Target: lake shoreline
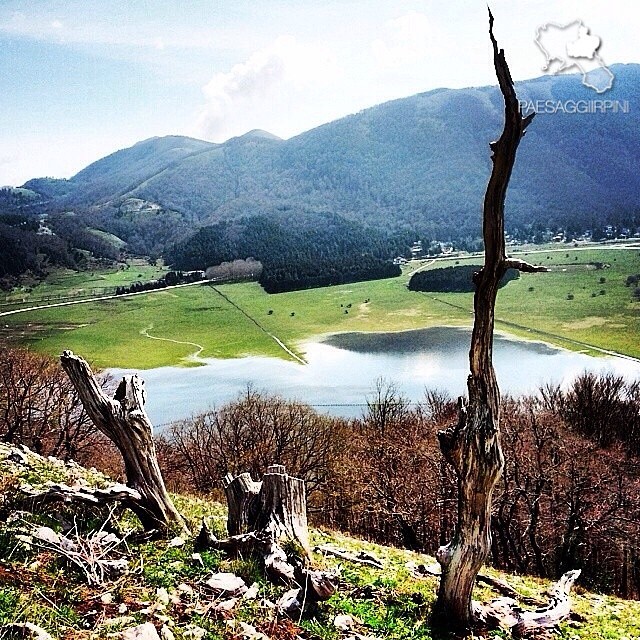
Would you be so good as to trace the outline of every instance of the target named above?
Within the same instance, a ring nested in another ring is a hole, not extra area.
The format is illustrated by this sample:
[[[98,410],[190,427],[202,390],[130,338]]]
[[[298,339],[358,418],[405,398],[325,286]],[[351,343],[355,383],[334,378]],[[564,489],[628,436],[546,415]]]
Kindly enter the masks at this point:
[[[468,356],[471,327],[449,326],[395,332],[341,332],[305,343],[308,365],[272,356],[252,356],[225,359],[205,358],[206,366],[188,368],[175,366],[139,371],[146,382],[148,413],[155,424],[161,426],[223,405],[237,398],[250,387],[258,391],[310,405],[318,411],[347,418],[361,416],[380,378],[393,384],[410,403],[423,402],[425,389],[445,390],[452,398],[464,394],[469,369]],[[494,343],[494,364],[502,392],[516,396],[535,392],[544,384],[563,384],[585,371],[611,372],[629,379],[640,379],[640,363],[614,358],[596,358],[564,349],[541,341],[524,340],[502,331],[496,333]],[[133,369],[111,369],[110,373],[115,376],[137,372]]]

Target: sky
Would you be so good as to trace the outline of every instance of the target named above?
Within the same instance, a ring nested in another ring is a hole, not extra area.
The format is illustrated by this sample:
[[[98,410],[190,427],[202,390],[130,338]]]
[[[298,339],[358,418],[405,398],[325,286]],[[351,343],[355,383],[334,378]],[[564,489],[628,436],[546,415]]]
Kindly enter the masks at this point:
[[[485,0],[0,0],[0,185],[17,185],[38,176],[70,177],[91,162],[149,137],[175,134],[219,142],[258,128],[286,138],[379,103],[440,87],[454,88],[495,84]],[[635,2],[627,0],[490,0],[499,45],[504,48],[515,81],[543,75],[544,57],[534,42],[536,27],[549,22],[564,24],[580,18],[601,40],[600,54],[605,63],[640,62]]]

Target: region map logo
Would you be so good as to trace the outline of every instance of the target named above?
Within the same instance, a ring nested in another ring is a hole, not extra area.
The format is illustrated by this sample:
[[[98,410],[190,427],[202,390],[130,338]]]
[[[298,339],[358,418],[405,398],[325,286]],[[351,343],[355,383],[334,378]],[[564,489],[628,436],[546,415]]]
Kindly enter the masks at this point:
[[[550,22],[540,26],[536,29],[534,42],[543,54],[546,60],[542,70],[551,75],[556,75],[569,72],[579,72],[583,85],[599,94],[603,94],[613,87],[614,75],[604,62],[599,52],[601,37],[591,33],[589,27],[581,20],[577,19],[564,25]],[[573,114],[629,113],[629,101],[599,98],[592,99],[563,100],[553,99],[519,100],[522,113]]]
[[[590,33],[590,28],[579,19],[565,25],[550,23],[540,26],[536,31],[535,43],[546,57],[546,63],[541,70],[554,75],[567,71],[577,70],[582,74],[582,84],[602,94],[613,86],[614,74],[608,69],[598,51],[601,45],[600,37]]]

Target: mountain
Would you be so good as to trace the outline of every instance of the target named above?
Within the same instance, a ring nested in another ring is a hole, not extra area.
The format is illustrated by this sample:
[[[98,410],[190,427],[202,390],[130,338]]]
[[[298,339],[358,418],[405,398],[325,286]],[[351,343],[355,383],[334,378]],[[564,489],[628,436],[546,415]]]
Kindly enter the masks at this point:
[[[155,212],[168,211],[186,226],[172,224],[175,240],[195,227],[257,215],[288,217],[332,213],[370,228],[408,232],[425,239],[461,241],[479,237],[481,200],[491,167],[488,143],[499,135],[502,126],[503,100],[496,86],[464,89],[439,89],[382,104],[285,140],[258,130],[219,144],[175,136],[147,140],[94,163],[67,181],[30,181],[24,186],[49,197],[54,205],[90,208],[102,227],[126,239],[136,231],[117,223],[123,201],[132,198],[156,205]],[[639,225],[640,195],[640,65],[612,65],[616,77],[613,89],[602,96],[582,85],[579,75],[547,76],[515,84],[519,98],[528,101],[548,101],[552,104],[607,99],[609,105],[629,103],[628,112],[576,113],[538,113],[522,141],[507,198],[507,230],[516,234],[529,234],[537,229],[563,227],[578,230],[605,224]]]
[[[137,143],[130,148],[118,151],[88,166],[69,180],[37,179],[28,181],[24,186],[49,197],[58,198],[66,203],[98,204],[104,201],[111,201],[137,187],[164,170],[195,154],[216,147],[213,143],[181,136],[153,137]]]

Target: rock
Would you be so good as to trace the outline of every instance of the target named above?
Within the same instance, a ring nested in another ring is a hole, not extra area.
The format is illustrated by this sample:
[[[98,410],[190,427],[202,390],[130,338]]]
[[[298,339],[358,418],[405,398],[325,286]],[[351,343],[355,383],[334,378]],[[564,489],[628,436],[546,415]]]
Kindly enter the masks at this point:
[[[243,600],[252,600],[257,598],[259,594],[259,586],[257,582],[254,582],[242,596]]]
[[[189,585],[185,583],[180,583],[177,587],[177,591],[182,594],[189,595],[193,595],[194,591],[192,587]]]
[[[128,629],[124,630],[121,636],[122,640],[161,640],[155,627],[152,623],[148,622]]]
[[[27,455],[18,449],[12,448],[9,453],[4,459],[17,464],[24,465],[28,465],[28,459]]]
[[[168,544],[169,547],[180,547],[184,545],[185,543],[185,539],[179,536],[177,536],[172,539]]]
[[[183,630],[182,634],[184,639],[191,640],[201,640],[207,633],[205,629],[196,625],[187,625]]]
[[[356,626],[356,622],[352,616],[348,614],[340,614],[336,615],[333,621],[333,625],[340,631],[348,631],[352,629]]]
[[[33,537],[38,539],[38,540],[52,544],[59,545],[61,538],[58,533],[54,531],[49,527],[42,526],[34,529],[33,533]]]
[[[284,593],[282,597],[278,600],[277,607],[279,613],[288,615],[289,616],[294,616],[301,612],[302,607],[301,590],[299,587],[294,589],[291,589]]]
[[[238,598],[231,598],[214,604],[211,608],[219,617],[224,619],[233,617],[232,611],[236,606],[239,600]]]
[[[170,600],[169,595],[165,587],[161,587],[157,589],[156,596],[156,603],[158,607],[164,609],[168,605]]]
[[[125,616],[121,615],[121,616],[113,618],[108,618],[103,621],[99,626],[105,629],[112,629],[118,627],[123,627],[131,624],[137,622],[133,616]]]
[[[229,620],[226,624],[238,635],[247,640],[269,640],[268,636],[261,632],[251,625],[243,621]]]
[[[175,637],[173,633],[168,627],[167,625],[163,625],[163,626],[160,631],[160,634],[161,640],[175,640]]]
[[[228,573],[220,572],[212,575],[205,583],[208,586],[215,592],[219,594],[227,592],[233,596],[240,596],[248,589],[243,579],[232,573]]]

